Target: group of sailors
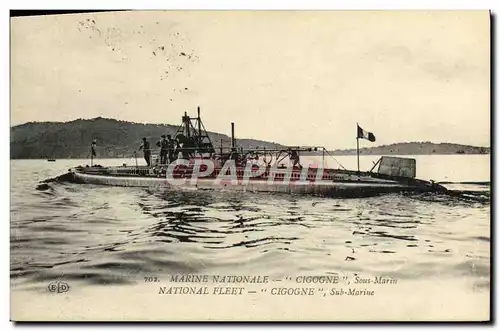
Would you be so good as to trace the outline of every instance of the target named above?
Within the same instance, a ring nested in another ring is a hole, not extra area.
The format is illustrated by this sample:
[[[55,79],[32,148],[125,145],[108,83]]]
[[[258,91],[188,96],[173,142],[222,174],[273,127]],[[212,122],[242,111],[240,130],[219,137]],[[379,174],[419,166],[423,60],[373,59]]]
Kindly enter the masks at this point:
[[[160,140],[156,142],[156,146],[160,148],[159,159],[155,162],[165,165],[170,164],[178,159],[180,153],[182,159],[189,159],[193,152],[197,149],[196,144],[192,139],[187,137],[182,134],[178,134],[174,139],[169,135],[162,135]],[[149,141],[144,137],[138,151],[143,151],[144,158],[148,166],[151,166],[151,146]],[[293,168],[302,168],[299,155],[297,149],[289,149],[288,151],[290,160],[292,163]],[[246,157],[244,160],[240,160],[241,155],[234,149],[231,154],[230,158],[235,159],[237,163],[246,163]],[[215,156],[211,153],[211,157]]]
[[[160,147],[160,155],[159,153],[160,160],[160,164],[169,164],[176,160],[180,151],[183,155],[184,158],[188,152],[187,150],[180,145],[181,142],[179,138],[174,139],[169,135],[162,135],[160,140],[156,144],[157,147]],[[151,166],[151,148],[150,143],[145,136],[142,140],[143,141],[139,148],[139,152],[141,149],[143,152],[144,158],[148,166]]]

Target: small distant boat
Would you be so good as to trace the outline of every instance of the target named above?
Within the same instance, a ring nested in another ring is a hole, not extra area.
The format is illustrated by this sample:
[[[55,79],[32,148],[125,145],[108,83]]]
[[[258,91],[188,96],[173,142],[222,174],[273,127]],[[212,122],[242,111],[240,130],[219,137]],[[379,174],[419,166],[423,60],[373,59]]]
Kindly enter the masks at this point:
[[[54,162],[57,160],[55,159],[47,159],[48,162]]]

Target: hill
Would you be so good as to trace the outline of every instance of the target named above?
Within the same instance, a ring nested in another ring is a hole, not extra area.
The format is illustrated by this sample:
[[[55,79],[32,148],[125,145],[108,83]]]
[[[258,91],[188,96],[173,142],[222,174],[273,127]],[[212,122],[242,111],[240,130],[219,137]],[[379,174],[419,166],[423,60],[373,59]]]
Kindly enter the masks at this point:
[[[466,145],[447,143],[415,142],[405,142],[403,143],[398,143],[387,145],[360,148],[360,155],[416,155],[427,154],[425,155],[434,154],[490,154],[490,147],[481,147]],[[329,152],[334,155],[356,155],[356,149],[346,149],[344,150],[338,150]]]
[[[11,127],[10,153],[11,159],[62,158],[89,158],[89,149],[93,138],[97,139],[97,153],[100,158],[130,157],[140,144],[142,137],[147,137],[153,145],[163,134],[174,134],[179,126],[156,124],[142,124],[99,117],[92,119],[79,119],[68,122],[31,122]],[[237,144],[246,148],[258,146],[269,148],[278,145],[270,142],[251,139],[238,139]],[[220,144],[221,138],[224,146],[230,146],[230,137],[221,133],[208,132],[210,138],[216,149]]]
[[[99,117],[92,119],[79,119],[68,122],[31,122],[11,127],[10,153],[11,159],[62,158],[89,158],[89,149],[92,139],[97,139],[97,155],[102,158],[131,157],[134,150],[137,150],[142,138],[146,137],[154,144],[162,134],[174,134],[179,126],[172,125],[135,123]],[[490,154],[490,148],[446,143],[437,144],[429,142],[410,142],[370,147],[364,147],[360,149],[360,155],[408,155],[431,154]],[[237,139],[237,145],[245,148],[258,147],[274,148],[282,146],[276,143],[253,139]],[[221,138],[224,146],[230,146],[230,136],[214,132],[208,132],[216,150],[220,145]],[[356,148],[330,151],[331,155],[356,155]]]

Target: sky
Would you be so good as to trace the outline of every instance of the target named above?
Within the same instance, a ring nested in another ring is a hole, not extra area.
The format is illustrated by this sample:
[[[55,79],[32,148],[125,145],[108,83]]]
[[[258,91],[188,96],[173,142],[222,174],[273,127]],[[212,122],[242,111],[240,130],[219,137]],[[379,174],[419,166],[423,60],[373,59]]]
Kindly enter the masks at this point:
[[[69,121],[79,118],[104,117],[143,123],[179,124],[185,111],[196,117],[196,107],[200,105],[205,128],[230,135],[230,122],[235,122],[237,138],[252,138],[292,145],[317,145],[329,148],[356,148],[356,123],[376,135],[376,142],[360,141],[361,147],[412,141],[448,142],[485,146],[490,146],[490,20],[488,11],[136,11],[11,18],[11,126],[33,121]]]

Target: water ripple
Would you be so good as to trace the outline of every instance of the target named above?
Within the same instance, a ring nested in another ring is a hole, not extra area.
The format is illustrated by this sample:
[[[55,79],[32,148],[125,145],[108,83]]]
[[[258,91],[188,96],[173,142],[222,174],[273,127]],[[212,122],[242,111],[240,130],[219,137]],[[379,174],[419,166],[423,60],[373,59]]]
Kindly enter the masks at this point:
[[[225,273],[237,271],[238,275],[262,273],[276,278],[306,272],[329,274],[341,271],[414,279],[446,275],[472,278],[478,291],[488,287],[490,243],[489,223],[490,217],[489,192],[472,192],[468,190],[448,195],[424,194],[393,194],[377,197],[342,199],[247,193],[167,190],[92,186],[54,183],[45,191],[32,190],[36,183],[23,178],[13,187],[11,213],[11,278],[19,286],[37,285],[44,286],[51,280],[77,281],[87,285],[106,284],[124,285],[135,284],[141,275],[151,274],[160,275],[176,273]]]

